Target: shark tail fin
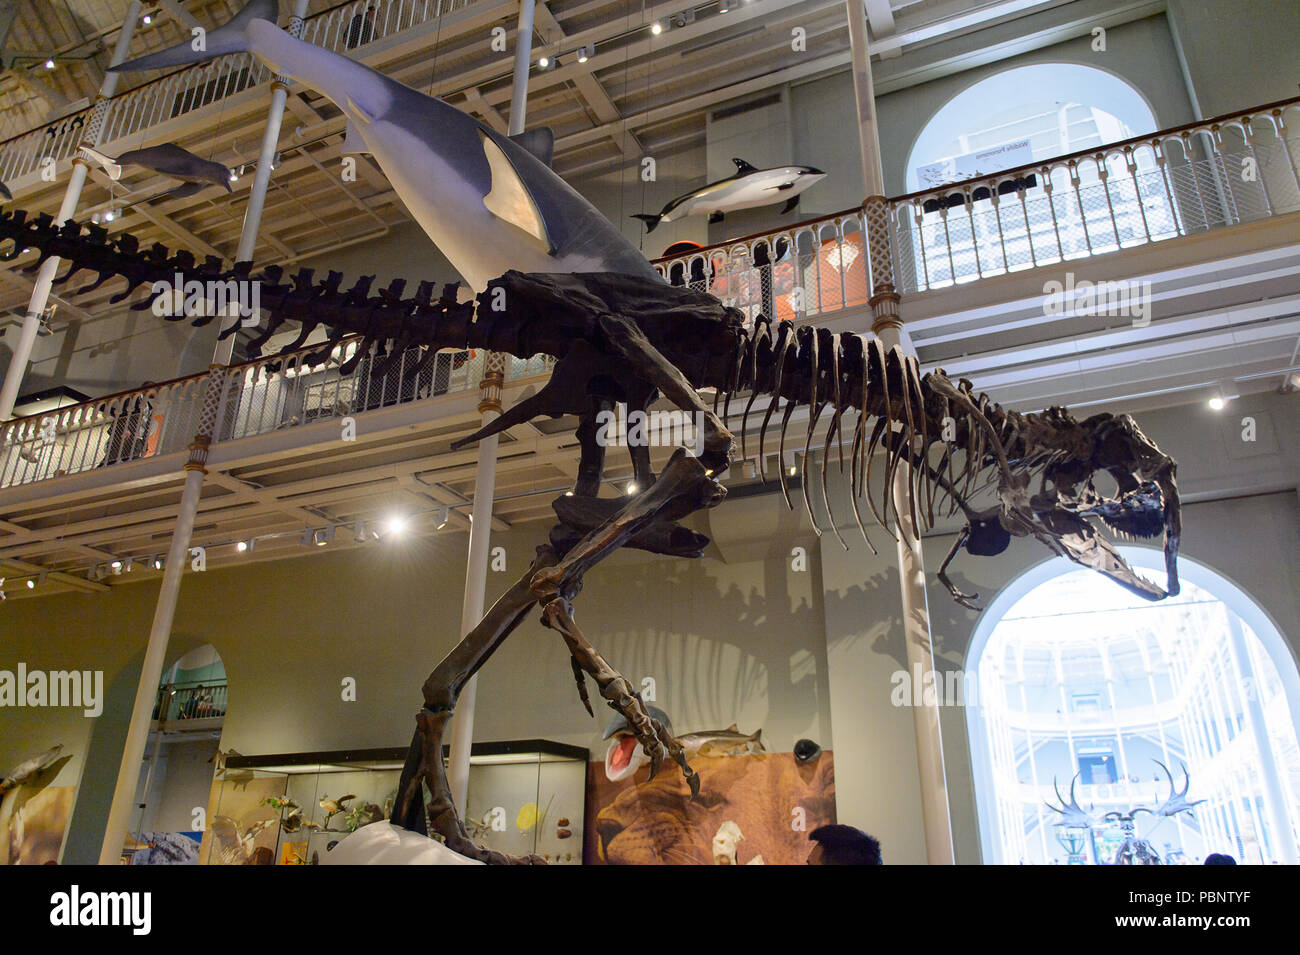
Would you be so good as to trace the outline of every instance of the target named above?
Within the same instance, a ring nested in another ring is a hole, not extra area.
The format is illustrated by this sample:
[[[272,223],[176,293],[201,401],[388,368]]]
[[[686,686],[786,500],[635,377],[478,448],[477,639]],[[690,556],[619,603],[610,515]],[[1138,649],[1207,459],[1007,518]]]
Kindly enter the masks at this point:
[[[640,220],[646,223],[646,233],[648,234],[654,231],[661,219],[661,215],[657,214],[634,214],[632,217]]]
[[[102,167],[107,175],[114,181],[119,181],[122,173],[122,166],[103,153],[88,146],[81,146],[81,150]]]
[[[212,59],[222,55],[249,51],[248,26],[253,20],[265,20],[277,24],[279,13],[279,0],[250,0],[231,20],[221,27],[196,33],[188,40],[177,45],[109,68],[113,72],[132,72],[193,64]]]

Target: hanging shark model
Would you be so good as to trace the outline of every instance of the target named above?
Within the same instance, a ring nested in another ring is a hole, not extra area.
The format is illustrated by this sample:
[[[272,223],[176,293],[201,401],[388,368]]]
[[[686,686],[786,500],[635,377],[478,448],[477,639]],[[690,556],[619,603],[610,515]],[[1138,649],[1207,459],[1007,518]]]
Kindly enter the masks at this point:
[[[90,147],[82,146],[81,151],[101,166],[113,181],[120,180],[123,165],[136,165],[175,178],[183,180],[185,184],[163,194],[173,198],[182,198],[196,193],[210,185],[219,185],[232,192],[229,168],[217,162],[204,159],[172,143],[128,151],[114,159]]]
[[[811,166],[793,165],[759,169],[742,159],[732,158],[738,170],[733,176],[714,182],[671,200],[659,214],[639,214],[632,216],[647,223],[647,234],[653,231],[660,222],[672,222],[692,215],[709,214],[709,223],[722,222],[726,213],[765,206],[785,199],[781,214],[785,214],[795,209],[800,194],[824,178],[826,174]]]
[[[276,71],[307,84],[329,98],[348,117],[344,152],[370,152],[411,214],[466,281],[478,292],[508,270],[543,273],[611,272],[658,278],[646,258],[599,212],[549,168],[554,139],[549,129],[538,129],[513,137],[504,136],[441,100],[420,93],[350,59],[291,36],[277,26],[279,0],[252,0],[228,24],[205,34],[205,51],[193,51],[190,42],[110,68],[119,71],[136,71],[194,63],[227,53],[248,51]]]

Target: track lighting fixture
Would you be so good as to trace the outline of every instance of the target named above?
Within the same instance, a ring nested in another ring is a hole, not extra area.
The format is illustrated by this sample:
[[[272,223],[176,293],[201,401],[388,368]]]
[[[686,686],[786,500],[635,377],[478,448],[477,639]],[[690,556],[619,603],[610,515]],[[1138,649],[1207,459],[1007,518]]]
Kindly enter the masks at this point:
[[[586,44],[578,49],[577,54],[577,63],[586,63],[594,53],[594,44]]]
[[[444,506],[435,511],[434,521],[436,529],[441,530],[449,522],[450,509]]]
[[[650,28],[651,35],[657,36],[661,34],[663,30],[662,24],[658,21],[655,21]]]

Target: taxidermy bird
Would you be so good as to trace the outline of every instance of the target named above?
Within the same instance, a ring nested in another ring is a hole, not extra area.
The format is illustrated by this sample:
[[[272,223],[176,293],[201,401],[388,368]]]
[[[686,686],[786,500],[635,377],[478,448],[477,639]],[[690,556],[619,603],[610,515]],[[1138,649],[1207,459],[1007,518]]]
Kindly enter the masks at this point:
[[[665,205],[659,214],[638,214],[631,216],[647,224],[646,233],[653,232],[660,222],[673,222],[693,215],[708,214],[710,223],[722,222],[726,213],[765,206],[784,200],[781,214],[789,213],[797,206],[800,194],[826,177],[824,172],[811,166],[791,165],[760,169],[739,158],[732,158],[738,171],[730,177],[714,182],[675,198]]]
[[[333,816],[348,811],[347,802],[356,798],[356,794],[349,794],[335,799],[331,799],[327,796],[322,797],[319,802],[319,807],[326,812],[325,826],[328,827]]]
[[[439,99],[418,92],[340,54],[292,37],[278,26],[279,0],[252,0],[224,26],[207,31],[205,50],[195,51],[189,42],[109,68],[115,71],[140,71],[195,63],[228,53],[249,52],[278,73],[294,78],[323,94],[347,117],[344,153],[370,153],[412,216],[475,291],[483,291],[489,281],[511,269],[527,273],[612,272],[657,281],[657,274],[639,250],[608,220],[550,169],[554,135],[546,128],[507,137]]]
[[[182,198],[196,193],[210,185],[222,186],[228,193],[232,191],[229,168],[219,163],[204,159],[173,143],[129,151],[114,159],[88,146],[81,146],[82,152],[99,164],[113,181],[120,180],[123,165],[136,165],[183,181],[185,184],[162,194],[172,198]]]

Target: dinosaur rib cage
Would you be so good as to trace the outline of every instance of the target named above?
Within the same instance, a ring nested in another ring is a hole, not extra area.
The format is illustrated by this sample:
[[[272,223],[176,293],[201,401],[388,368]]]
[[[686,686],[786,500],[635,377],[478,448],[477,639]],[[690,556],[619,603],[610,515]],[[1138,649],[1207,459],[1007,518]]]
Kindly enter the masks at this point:
[[[728,421],[733,397],[748,392],[741,425],[741,454],[748,459],[747,423],[758,396],[770,397],[762,419],[757,457],[764,481],[766,436],[773,415],[783,399],[779,448],[783,456],[787,427],[796,406],[809,408],[804,461],[821,415],[830,412],[820,484],[833,533],[847,549],[831,513],[826,466],[834,447],[842,474],[849,444],[852,515],[869,546],[858,502],[864,490],[873,516],[892,535],[888,520],[894,476],[904,458],[909,462],[907,504],[914,528],[933,526],[935,497],[941,489],[951,498],[950,515],[959,507],[966,512],[977,476],[990,463],[1029,469],[1056,456],[1028,438],[1025,427],[1039,416],[1006,412],[962,379],[954,385],[940,370],[921,375],[915,358],[884,347],[877,337],[779,322],[776,330],[762,317],[746,330],[739,313],[705,294],[664,286],[679,298],[671,321],[681,322],[683,306],[704,309],[712,329],[708,358],[681,351],[666,323],[637,317],[652,342],[675,363],[695,388],[712,387]],[[32,274],[51,256],[69,263],[55,284],[64,284],[81,271],[96,272],[96,280],[74,291],[84,295],[120,276],[127,285],[108,302],[124,302],[140,285],[176,282],[257,282],[266,325],[246,346],[252,358],[287,321],[300,322],[300,333],[279,354],[298,350],[314,330],[324,325],[329,338],[303,360],[306,365],[323,364],[344,336],[360,333],[365,339],[340,370],[349,374],[374,345],[380,346],[373,373],[381,374],[409,347],[425,347],[416,374],[442,349],[483,347],[526,358],[541,351],[562,352],[560,338],[533,329],[545,307],[522,309],[528,316],[513,323],[482,308],[487,292],[475,303],[457,303],[454,283],[433,299],[434,282],[421,281],[413,297],[403,298],[406,281],[400,278],[372,295],[373,276],[363,276],[344,291],[342,273],[333,271],[317,282],[312,269],[301,269],[286,282],[283,268],[271,266],[254,275],[249,261],[225,269],[221,260],[210,255],[201,263],[185,249],[172,253],[159,242],[143,250],[136,236],[70,221],[59,227],[47,213],[30,220],[22,209],[0,213],[0,261],[11,261],[30,249],[40,254],[24,271]],[[876,503],[870,480],[872,457],[879,447],[885,451],[883,508]],[[804,504],[819,536],[821,532],[806,479],[800,481]],[[579,295],[578,310],[600,311],[599,295]],[[568,326],[569,334],[598,335],[588,319]],[[778,470],[783,498],[791,505],[784,467]],[[129,306],[135,310],[150,309],[156,294]],[[191,325],[205,327],[217,315],[194,316]],[[851,441],[844,413],[855,410]],[[502,280],[538,278],[509,272]],[[239,329],[237,321],[220,334],[223,339]],[[166,315],[173,322],[193,316]]]

